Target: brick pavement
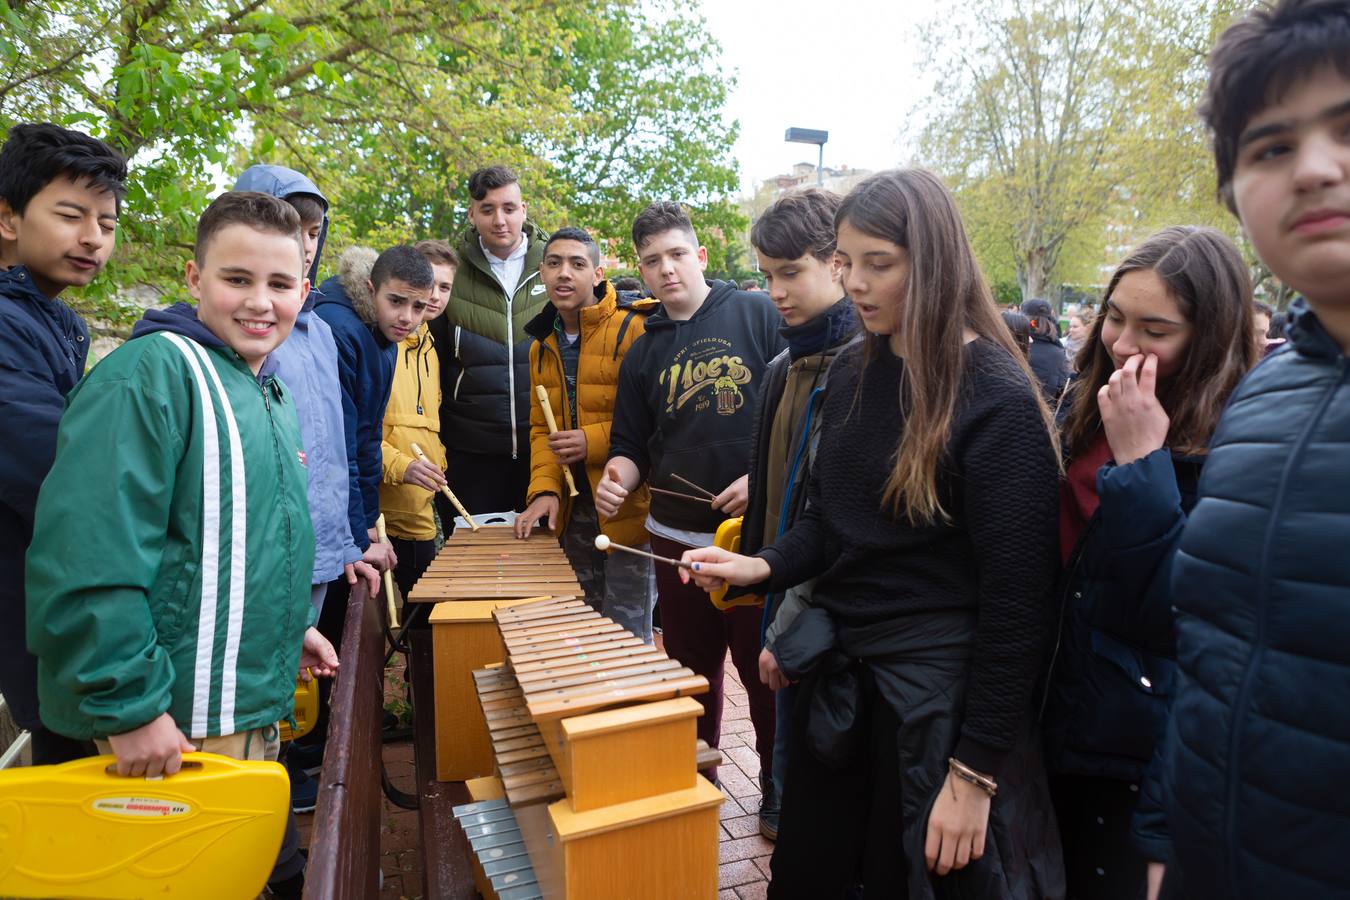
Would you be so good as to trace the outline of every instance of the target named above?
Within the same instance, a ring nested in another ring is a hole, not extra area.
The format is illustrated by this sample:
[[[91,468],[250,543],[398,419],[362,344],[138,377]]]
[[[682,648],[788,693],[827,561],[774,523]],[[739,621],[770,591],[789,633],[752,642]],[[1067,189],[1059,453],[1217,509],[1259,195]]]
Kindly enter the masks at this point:
[[[725,801],[720,812],[719,876],[720,888],[717,900],[754,900],[765,897],[772,845],[758,833],[759,759],[753,748],[753,734],[745,691],[729,656],[726,665],[722,744],[724,762],[719,770]],[[385,879],[379,900],[422,898],[422,864],[417,812],[399,809],[385,798],[381,815],[381,868]],[[392,784],[404,792],[415,793],[412,741],[385,744],[383,756]],[[386,701],[394,705],[404,694],[401,662],[386,671]],[[312,816],[298,817],[303,845],[308,845]]]

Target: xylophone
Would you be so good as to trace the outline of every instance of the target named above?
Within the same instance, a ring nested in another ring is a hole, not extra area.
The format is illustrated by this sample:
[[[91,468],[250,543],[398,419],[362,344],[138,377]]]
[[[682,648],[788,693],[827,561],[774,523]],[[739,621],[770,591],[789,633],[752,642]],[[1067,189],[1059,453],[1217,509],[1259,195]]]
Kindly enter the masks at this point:
[[[437,780],[463,781],[492,771],[490,743],[475,692],[471,671],[504,660],[506,650],[492,620],[493,609],[548,597],[579,597],[584,594],[557,540],[545,531],[537,531],[527,540],[516,540],[510,526],[486,526],[475,532],[457,529],[408,595],[409,604],[435,604],[428,619],[432,631]]]
[[[553,599],[496,609],[493,614],[507,653],[504,665],[473,672],[503,797],[455,809],[477,858],[479,891],[502,900],[602,898],[713,898],[718,890],[718,814],[722,793],[697,772],[720,761],[719,754],[697,740],[695,725],[702,706],[691,697],[708,690],[707,681],[576,599]]]

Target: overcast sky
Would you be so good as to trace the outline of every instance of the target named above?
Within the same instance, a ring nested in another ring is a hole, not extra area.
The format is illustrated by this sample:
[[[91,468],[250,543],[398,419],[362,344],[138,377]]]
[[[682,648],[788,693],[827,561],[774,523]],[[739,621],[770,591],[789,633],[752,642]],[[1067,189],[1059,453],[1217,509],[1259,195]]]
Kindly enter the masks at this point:
[[[910,113],[929,88],[929,78],[920,62],[916,38],[917,25],[933,14],[935,0],[911,0],[905,3],[871,0],[700,0],[711,34],[721,43],[725,67],[735,70],[739,80],[727,106],[727,118],[739,120],[741,129],[735,152],[741,166],[743,192],[751,191],[753,183],[789,170],[796,161],[816,162],[815,146],[784,143],[784,130],[790,126],[828,130],[824,165],[876,169],[896,166],[912,155],[904,135],[916,129]]]

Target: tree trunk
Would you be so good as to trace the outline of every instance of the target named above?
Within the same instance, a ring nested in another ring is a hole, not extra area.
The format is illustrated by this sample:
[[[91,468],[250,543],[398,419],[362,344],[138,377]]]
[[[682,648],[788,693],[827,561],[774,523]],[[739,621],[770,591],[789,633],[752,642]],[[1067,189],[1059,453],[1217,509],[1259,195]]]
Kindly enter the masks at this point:
[[[1019,284],[1022,289],[1023,300],[1044,298],[1048,281],[1045,252],[1038,248],[1032,248],[1023,252],[1019,267]]]

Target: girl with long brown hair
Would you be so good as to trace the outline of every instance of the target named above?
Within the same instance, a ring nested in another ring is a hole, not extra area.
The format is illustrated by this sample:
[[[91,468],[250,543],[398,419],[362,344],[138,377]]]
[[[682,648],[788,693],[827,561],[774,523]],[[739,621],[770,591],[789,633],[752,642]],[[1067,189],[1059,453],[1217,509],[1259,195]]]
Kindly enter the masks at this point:
[[[835,220],[845,285],[867,336],[835,360],[822,412],[807,511],[777,542],[750,558],[708,547],[686,553],[695,581],[709,590],[728,583],[780,590],[815,578],[812,604],[776,639],[774,654],[786,676],[801,683],[769,896],[832,899],[861,882],[868,897],[1053,897],[1062,892],[1062,870],[1033,720],[1033,691],[1052,627],[1045,600],[1054,578],[1058,460],[1052,423],[1023,353],[1004,326],[975,260],[952,198],[936,176],[920,170],[899,170],[871,176],[844,199]]]
[[[1061,614],[1044,714],[1053,796],[1063,839],[1069,896],[1129,900],[1143,896],[1148,863],[1166,863],[1170,845],[1155,806],[1145,803],[1132,840],[1130,829],[1141,794],[1150,792],[1145,773],[1165,724],[1177,668],[1172,656],[1170,558],[1195,498],[1208,443],[1230,393],[1257,359],[1248,268],[1233,242],[1212,228],[1177,225],[1154,234],[1130,253],[1110,279],[1090,336],[1076,359],[1080,374],[1065,405],[1064,444],[1070,460],[1061,490],[1060,547],[1065,569],[1059,587]]]

